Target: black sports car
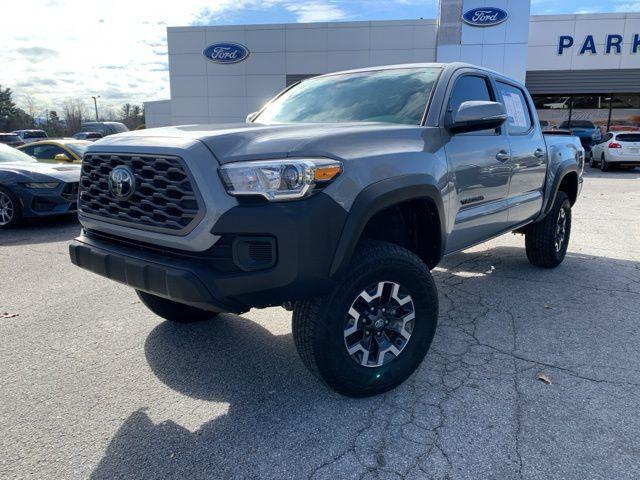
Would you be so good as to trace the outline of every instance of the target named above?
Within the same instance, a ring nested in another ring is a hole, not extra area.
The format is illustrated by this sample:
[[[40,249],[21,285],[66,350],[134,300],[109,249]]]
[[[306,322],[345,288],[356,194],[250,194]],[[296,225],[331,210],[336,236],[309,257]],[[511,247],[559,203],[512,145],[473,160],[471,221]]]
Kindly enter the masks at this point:
[[[76,211],[79,181],[81,166],[72,164],[54,164],[40,163],[28,155],[11,147],[0,144],[0,229],[12,226],[19,222],[22,218],[68,214]]]

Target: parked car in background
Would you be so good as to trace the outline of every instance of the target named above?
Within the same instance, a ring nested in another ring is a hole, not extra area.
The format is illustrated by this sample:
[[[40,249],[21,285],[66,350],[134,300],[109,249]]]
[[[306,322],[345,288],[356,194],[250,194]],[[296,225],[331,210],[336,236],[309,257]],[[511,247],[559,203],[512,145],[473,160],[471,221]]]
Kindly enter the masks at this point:
[[[77,211],[77,200],[81,165],[51,165],[41,164],[27,154],[6,145],[0,145],[0,228],[6,228],[16,225],[23,218],[68,214]]]
[[[19,136],[25,143],[30,143],[49,138],[47,134],[44,130],[30,129],[26,129],[24,130],[17,130],[13,132]]]
[[[17,134],[13,133],[0,133],[0,144],[5,144],[13,147],[17,147],[26,144]]]
[[[601,142],[596,145],[592,148],[592,154],[589,165],[595,169],[598,165],[602,171],[607,171],[612,167],[634,168],[640,165],[640,132],[636,133],[630,132],[610,132],[605,134]]]
[[[570,106],[570,97],[561,97],[559,102],[547,103],[543,104],[543,106],[549,109],[568,109]]]
[[[571,120],[562,122],[559,126],[559,129],[568,130],[575,136],[579,137],[581,144],[588,153],[593,145],[601,141],[602,135],[599,129],[592,121],[586,120]]]
[[[123,123],[119,122],[83,122],[81,128],[83,132],[96,132],[101,133],[104,137],[112,134],[121,133],[129,131],[129,129]]]
[[[73,138],[64,138],[62,139],[48,140],[29,144],[19,147],[20,150],[41,162],[68,162],[81,163],[84,154],[87,148],[92,142],[84,140],[77,140]]]
[[[74,140],[75,139],[80,140],[95,141],[101,138],[103,138],[103,134],[99,132],[79,132],[73,135]]]

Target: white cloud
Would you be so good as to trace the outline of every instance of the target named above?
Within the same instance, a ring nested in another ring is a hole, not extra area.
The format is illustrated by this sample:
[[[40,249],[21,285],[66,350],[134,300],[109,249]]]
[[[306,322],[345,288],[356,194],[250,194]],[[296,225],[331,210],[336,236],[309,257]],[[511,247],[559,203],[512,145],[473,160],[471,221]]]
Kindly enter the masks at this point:
[[[347,15],[340,7],[335,4],[320,2],[287,2],[285,8],[289,11],[295,14],[299,22],[316,22],[337,21],[345,19]]]
[[[169,98],[168,62],[166,40],[166,27],[199,23],[218,23],[227,16],[241,14],[244,8],[263,9],[278,8],[293,14],[298,21],[324,21],[345,19],[347,14],[332,0],[304,2],[289,0],[181,0],[176,2],[160,0],[113,0],[109,2],[97,3],[80,0],[24,0],[19,4],[23,15],[1,15],[0,20],[0,66],[0,85],[13,88],[18,104],[24,105],[27,96],[32,97],[42,106],[51,109],[59,108],[66,98],[79,97],[90,103],[92,95],[101,95],[100,103],[106,107],[118,107],[126,101],[137,103],[149,100]]]
[[[636,1],[622,1],[615,5],[614,10],[617,12],[640,12],[640,2]]]

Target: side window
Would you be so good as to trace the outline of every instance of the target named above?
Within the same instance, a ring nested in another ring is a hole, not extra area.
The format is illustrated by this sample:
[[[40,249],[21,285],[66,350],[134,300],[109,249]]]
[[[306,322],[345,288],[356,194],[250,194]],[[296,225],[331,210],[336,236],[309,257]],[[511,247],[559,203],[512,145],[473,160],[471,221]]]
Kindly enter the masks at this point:
[[[487,101],[491,101],[492,100],[488,84],[486,79],[478,76],[467,75],[458,78],[452,91],[450,99],[449,106],[452,112],[455,113],[463,102],[476,100]]]
[[[493,99],[488,81],[485,77],[473,75],[465,75],[457,79],[450,96],[449,107],[452,113],[455,113],[463,102],[470,101],[492,101]],[[482,135],[499,133],[498,129],[494,129],[480,131],[462,134],[463,135]]]
[[[524,94],[521,89],[511,85],[497,81],[497,86],[500,94],[501,100],[507,112],[508,118],[507,122],[508,126],[508,132],[511,134],[520,134],[525,133],[532,127],[531,114]]]
[[[66,154],[66,152],[61,148],[57,146],[53,145],[44,145],[40,146],[36,146],[34,150],[33,156],[37,159],[52,159],[58,154]]]
[[[607,142],[613,138],[613,134],[611,133],[607,133],[604,137],[602,143],[606,143]]]
[[[22,151],[28,155],[33,156],[34,156],[34,148],[36,148],[32,146],[28,146],[26,147],[21,149]]]

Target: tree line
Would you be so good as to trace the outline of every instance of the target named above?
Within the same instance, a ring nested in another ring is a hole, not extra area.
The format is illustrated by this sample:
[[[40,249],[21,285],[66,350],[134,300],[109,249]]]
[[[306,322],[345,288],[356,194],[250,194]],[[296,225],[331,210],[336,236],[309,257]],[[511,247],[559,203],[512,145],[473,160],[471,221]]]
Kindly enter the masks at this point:
[[[43,105],[30,95],[26,95],[22,103],[24,108],[18,107],[13,100],[13,91],[9,88],[4,88],[0,84],[0,132],[10,132],[15,130],[35,128],[45,130],[50,137],[70,136],[80,131],[83,122],[96,121],[94,106],[88,104],[80,98],[68,98],[61,104],[60,109],[50,109]],[[117,110],[109,107],[104,108],[99,107],[98,117],[100,121],[118,121],[124,123],[131,131],[144,125],[144,108],[139,105],[127,103]]]

